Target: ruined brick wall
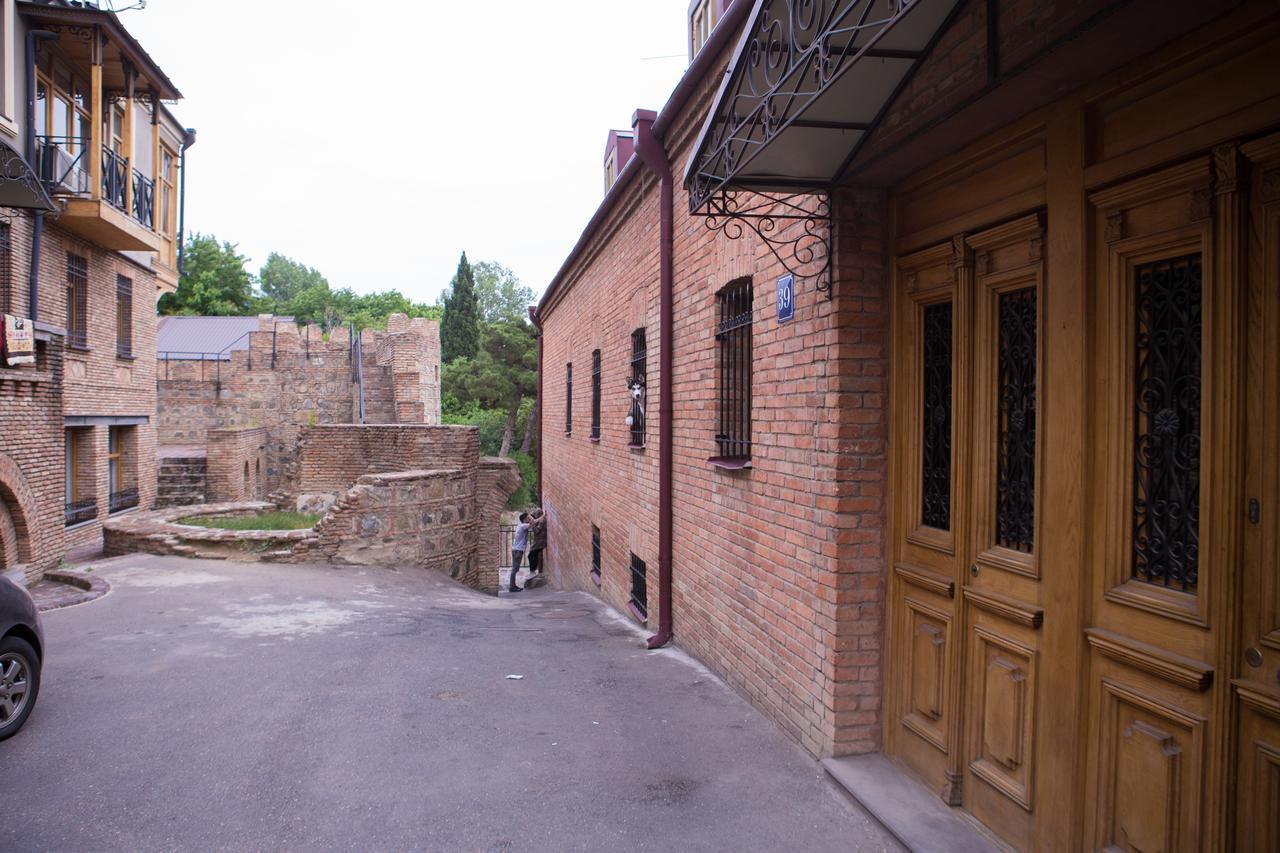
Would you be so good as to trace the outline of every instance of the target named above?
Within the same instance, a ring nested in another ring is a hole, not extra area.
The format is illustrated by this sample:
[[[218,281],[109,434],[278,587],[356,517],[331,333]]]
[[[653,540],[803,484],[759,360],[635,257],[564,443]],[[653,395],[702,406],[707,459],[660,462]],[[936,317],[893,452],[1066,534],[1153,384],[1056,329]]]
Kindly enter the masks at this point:
[[[210,502],[263,500],[268,493],[266,481],[268,432],[264,427],[213,429],[208,431],[207,444],[206,500]]]
[[[419,566],[440,571],[476,589],[491,593],[498,592],[500,517],[509,497],[521,485],[517,467],[511,459],[480,458],[478,432],[475,427],[410,425],[350,425],[304,427],[300,439],[295,494],[333,494],[338,500],[317,527],[317,538],[300,545],[292,559],[298,562],[335,562],[365,565]]]
[[[362,476],[380,473],[417,470],[458,469],[473,477],[480,462],[478,428],[466,426],[396,425],[317,425],[302,428],[299,434],[297,472],[292,482],[284,488],[292,494],[330,493],[341,495]]]
[[[397,332],[361,331],[358,347],[353,347],[347,328],[334,328],[326,339],[319,327],[302,327],[268,317],[260,318],[259,330],[250,334],[250,349],[232,353],[229,361],[160,360],[158,416],[161,445],[204,445],[210,429],[230,427],[266,427],[269,435],[264,475],[267,494],[279,490],[295,457],[299,428],[314,424],[347,424],[359,422],[361,389],[358,378],[362,373],[365,423],[440,423],[438,380],[433,393],[425,376],[438,377],[439,343],[437,323],[392,314],[388,324]],[[434,393],[432,406],[422,403]]]
[[[0,576],[7,575],[20,582],[35,583],[45,572],[56,567],[65,550],[63,500],[64,491],[62,397],[63,339],[56,335],[37,342],[37,364],[12,368],[0,367]]]
[[[880,645],[884,589],[883,543],[886,431],[887,298],[884,262],[887,217],[885,200],[873,192],[848,191],[838,201],[836,281],[832,300],[817,291],[812,278],[797,278],[794,320],[779,324],[775,309],[776,279],[785,271],[753,235],[732,241],[689,214],[687,194],[678,186],[675,199],[674,503],[673,618],[676,640],[738,689],[814,755],[874,751],[880,741]],[[543,501],[549,515],[549,558],[555,584],[596,594],[628,614],[631,553],[646,561],[650,629],[658,626],[658,524],[659,297],[658,188],[643,169],[544,310]],[[743,275],[753,280],[753,467],[736,472],[714,468],[717,403],[716,292]],[[647,335],[648,433],[644,449],[630,449],[626,416],[631,332],[643,326]],[[679,176],[720,76],[711,73],[665,140]],[[602,428],[599,442],[589,440],[592,354],[602,350]],[[565,366],[573,363],[573,433],[565,434]],[[600,587],[590,575],[592,525],[600,530],[602,557]]]

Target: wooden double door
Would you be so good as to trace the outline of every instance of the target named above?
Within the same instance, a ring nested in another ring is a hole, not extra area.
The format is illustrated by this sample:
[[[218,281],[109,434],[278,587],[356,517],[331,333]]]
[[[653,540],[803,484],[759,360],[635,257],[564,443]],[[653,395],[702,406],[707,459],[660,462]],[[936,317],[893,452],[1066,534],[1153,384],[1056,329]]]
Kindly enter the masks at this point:
[[[1146,851],[1280,849],[1280,135],[1223,146],[1168,169],[1086,192],[1082,217],[1058,223],[1052,194],[1045,208],[898,258],[894,276],[892,550],[886,642],[886,751],[1013,848]],[[1070,263],[1050,264],[1049,247],[1075,249]],[[1078,269],[1079,276],[1055,282],[1048,271]]]

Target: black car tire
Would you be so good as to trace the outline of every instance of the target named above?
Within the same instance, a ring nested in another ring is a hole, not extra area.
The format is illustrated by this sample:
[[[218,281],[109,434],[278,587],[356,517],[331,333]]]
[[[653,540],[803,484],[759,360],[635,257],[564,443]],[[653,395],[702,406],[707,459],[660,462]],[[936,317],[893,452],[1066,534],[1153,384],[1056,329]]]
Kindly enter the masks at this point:
[[[30,644],[18,637],[7,637],[0,640],[0,659],[7,659],[16,661],[24,668],[28,687],[20,709],[12,719],[0,723],[0,742],[17,733],[32,712],[38,695],[40,684],[40,659]],[[0,670],[0,680],[5,674]]]

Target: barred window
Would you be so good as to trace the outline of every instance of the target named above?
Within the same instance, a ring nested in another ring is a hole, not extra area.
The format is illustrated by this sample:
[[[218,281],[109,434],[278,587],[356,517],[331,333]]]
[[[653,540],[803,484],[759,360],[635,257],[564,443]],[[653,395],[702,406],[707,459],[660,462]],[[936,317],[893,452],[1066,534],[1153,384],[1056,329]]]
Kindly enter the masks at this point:
[[[752,330],[752,279],[744,278],[732,282],[717,294],[718,401],[717,458],[723,460],[748,460],[751,455]]]
[[[66,272],[66,325],[69,346],[80,349],[87,349],[87,331],[88,267],[87,258],[68,252]]]
[[[601,554],[600,531],[595,525],[592,525],[592,565],[590,574],[598,586],[601,581]]]
[[[600,437],[601,415],[601,352],[598,348],[592,352],[592,417],[590,438],[598,441]]]
[[[566,435],[570,435],[572,431],[572,400],[573,396],[572,373],[572,363],[566,363],[566,385],[565,408],[565,431]]]
[[[646,405],[647,359],[646,333],[644,328],[638,328],[632,334],[631,378],[628,387],[632,401],[630,415],[630,447],[643,447],[646,441],[645,418]]]
[[[13,292],[14,283],[11,277],[11,247],[10,224],[6,222],[0,222],[0,309],[5,313],[15,313],[15,298]]]
[[[641,621],[647,620],[647,596],[646,563],[635,555],[631,553],[631,586],[629,604],[632,611]]]
[[[131,358],[133,354],[132,348],[133,316],[132,293],[132,280],[122,275],[118,275],[116,293],[116,348],[118,357]]]

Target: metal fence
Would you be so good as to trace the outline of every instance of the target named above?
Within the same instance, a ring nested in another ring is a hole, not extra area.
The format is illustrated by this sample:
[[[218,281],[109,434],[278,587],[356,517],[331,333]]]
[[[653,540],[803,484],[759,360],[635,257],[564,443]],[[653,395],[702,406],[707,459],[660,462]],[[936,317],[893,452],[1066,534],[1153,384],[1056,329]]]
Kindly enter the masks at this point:
[[[500,532],[499,559],[499,569],[509,569],[512,567],[513,545],[516,527],[513,525],[500,525]]]

